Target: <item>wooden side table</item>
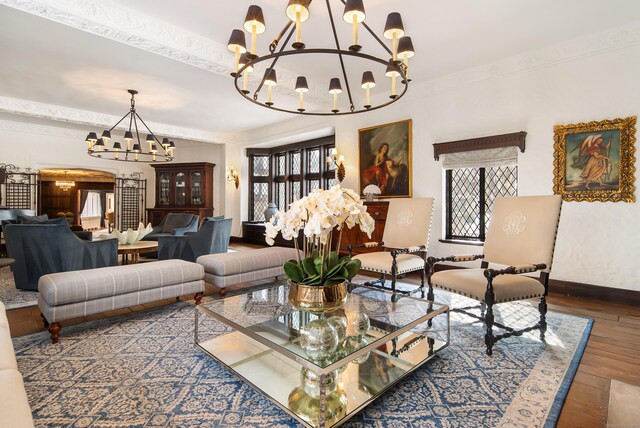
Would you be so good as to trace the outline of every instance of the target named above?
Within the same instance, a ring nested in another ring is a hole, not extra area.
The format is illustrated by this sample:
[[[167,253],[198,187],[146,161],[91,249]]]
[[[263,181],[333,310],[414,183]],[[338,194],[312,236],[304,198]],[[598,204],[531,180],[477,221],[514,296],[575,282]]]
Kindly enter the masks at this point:
[[[123,255],[123,265],[130,264],[128,263],[134,264],[139,262],[139,254],[158,250],[158,241],[142,241],[138,241],[132,244],[118,244],[118,255]],[[129,261],[129,255],[131,255],[131,259]]]

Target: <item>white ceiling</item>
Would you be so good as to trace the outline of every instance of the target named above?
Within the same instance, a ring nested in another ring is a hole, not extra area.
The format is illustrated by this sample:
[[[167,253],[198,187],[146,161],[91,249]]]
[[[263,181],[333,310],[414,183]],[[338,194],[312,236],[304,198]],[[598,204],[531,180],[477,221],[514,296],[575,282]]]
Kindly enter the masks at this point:
[[[43,110],[56,113],[55,106],[120,117],[127,112],[129,100],[126,88],[134,88],[140,91],[137,101],[138,111],[145,121],[179,128],[183,136],[195,135],[194,139],[224,142],[238,140],[237,134],[291,118],[288,114],[270,111],[243,100],[236,92],[229,71],[233,57],[225,48],[231,29],[241,28],[249,4],[259,4],[263,7],[268,30],[258,38],[260,54],[264,54],[269,41],[278,33],[287,20],[284,14],[285,0],[115,0],[88,0],[81,2],[70,0],[1,0],[0,11],[0,97],[42,103],[53,108]],[[365,0],[368,24],[380,35],[388,12],[397,11],[402,14],[406,31],[412,37],[417,54],[411,62],[411,74],[415,84],[511,56],[640,20],[640,2],[625,0],[455,0],[448,1],[424,0]],[[284,90],[275,97],[280,104],[289,93],[293,84],[291,78],[303,73],[323,87],[340,72],[334,59],[317,56],[306,58],[302,64],[289,60],[281,65],[292,73],[282,79]],[[311,18],[302,29],[308,47],[330,47],[333,43],[324,1],[317,0],[311,4]],[[350,27],[341,20],[342,3],[331,0],[343,48],[350,44]],[[365,33],[361,41],[366,51],[384,57],[383,50]],[[325,102],[326,87],[317,88],[315,102]],[[354,71],[353,85],[357,83],[362,65],[348,64]],[[88,116],[87,120],[68,119],[84,124],[102,121]],[[388,89],[379,84],[379,92]]]

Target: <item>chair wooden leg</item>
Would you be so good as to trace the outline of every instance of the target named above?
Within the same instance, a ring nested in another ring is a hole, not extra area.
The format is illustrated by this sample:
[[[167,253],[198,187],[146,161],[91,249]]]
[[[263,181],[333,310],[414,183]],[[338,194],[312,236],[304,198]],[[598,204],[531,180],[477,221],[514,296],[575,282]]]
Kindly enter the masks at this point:
[[[425,282],[425,270],[423,269],[420,270],[421,282],[420,289],[421,293],[421,297],[424,298],[425,296],[425,286],[424,288]]]
[[[48,330],[49,331],[52,343],[54,344],[58,343],[60,331],[61,331],[61,327],[59,323],[57,322],[53,322],[55,323],[50,324]]]
[[[492,348],[495,342],[495,338],[492,331],[494,320],[493,306],[495,300],[495,296],[491,286],[489,286],[485,294],[485,302],[487,306],[487,310],[484,318],[486,326],[485,342],[487,355],[492,356]]]
[[[540,299],[539,306],[538,306],[540,314],[540,338],[542,342],[545,342],[545,335],[547,328],[546,316],[547,310],[546,296],[542,296]]]

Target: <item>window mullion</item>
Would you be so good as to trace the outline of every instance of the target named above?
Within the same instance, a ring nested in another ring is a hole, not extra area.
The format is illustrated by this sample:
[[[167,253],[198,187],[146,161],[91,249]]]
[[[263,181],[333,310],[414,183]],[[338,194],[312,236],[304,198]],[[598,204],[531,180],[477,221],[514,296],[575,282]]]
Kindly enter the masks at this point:
[[[485,238],[485,223],[486,201],[485,197],[486,193],[486,188],[485,183],[486,173],[485,168],[480,168],[479,175],[479,225],[480,223],[479,232],[479,240],[484,242]]]

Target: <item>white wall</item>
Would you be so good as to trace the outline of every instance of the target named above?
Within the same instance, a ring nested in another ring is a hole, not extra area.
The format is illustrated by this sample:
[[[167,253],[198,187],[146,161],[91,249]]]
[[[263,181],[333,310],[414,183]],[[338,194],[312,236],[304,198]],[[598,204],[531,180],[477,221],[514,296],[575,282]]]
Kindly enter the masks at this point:
[[[514,58],[452,76],[414,86],[409,95],[392,106],[378,111],[335,119],[332,123],[335,127],[337,150],[346,157],[347,177],[342,186],[357,188],[358,129],[399,120],[413,119],[413,193],[414,197],[433,196],[436,200],[435,213],[442,213],[442,166],[433,159],[432,143],[521,131],[527,131],[526,152],[519,157],[519,195],[552,194],[553,181],[553,125],[631,116],[640,114],[640,83],[640,46],[634,43],[605,49],[598,47],[575,58],[573,50],[556,47],[530,55]],[[563,208],[552,275],[556,279],[640,291],[640,246],[640,203],[610,203],[566,202]],[[440,243],[443,232],[441,215],[435,214],[429,253],[439,256],[461,253],[479,253],[482,248]],[[288,129],[311,129],[315,127],[327,127],[328,121],[296,119],[264,129],[264,134],[254,133],[253,138],[268,142],[270,135],[281,139]],[[543,61],[545,54],[554,54],[553,60]],[[582,47],[578,39],[567,46]]]

